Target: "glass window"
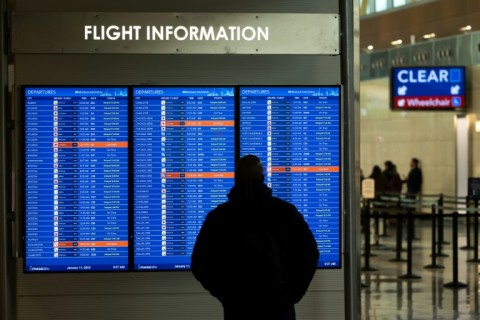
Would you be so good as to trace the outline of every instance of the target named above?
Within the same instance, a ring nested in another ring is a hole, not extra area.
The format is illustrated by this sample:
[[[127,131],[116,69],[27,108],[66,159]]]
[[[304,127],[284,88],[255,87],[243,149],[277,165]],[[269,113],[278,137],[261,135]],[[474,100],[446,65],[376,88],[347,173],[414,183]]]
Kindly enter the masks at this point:
[[[408,5],[413,3],[425,1],[431,1],[429,0],[359,0],[360,4],[360,10],[361,8],[360,14],[361,16],[366,15],[377,13]]]
[[[376,12],[383,11],[387,9],[387,0],[375,0],[375,10]]]
[[[363,15],[367,15],[375,12],[374,9],[373,4],[374,6],[374,1],[372,0],[360,0],[360,7],[361,9],[360,14]]]

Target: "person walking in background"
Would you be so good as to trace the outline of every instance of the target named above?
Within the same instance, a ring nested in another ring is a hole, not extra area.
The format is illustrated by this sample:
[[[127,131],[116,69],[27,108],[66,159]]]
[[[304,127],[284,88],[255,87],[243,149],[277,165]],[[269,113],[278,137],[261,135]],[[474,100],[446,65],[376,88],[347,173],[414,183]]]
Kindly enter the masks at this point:
[[[390,194],[399,195],[401,195],[400,194],[402,190],[402,181],[395,164],[394,165],[392,161],[387,160],[384,164],[385,168],[383,172],[384,175],[387,181],[387,190]]]
[[[406,181],[407,187],[407,198],[412,199],[416,199],[417,196],[421,191],[422,186],[423,182],[423,176],[422,171],[419,166],[419,160],[416,158],[412,158],[410,164],[410,170]]]
[[[370,178],[374,180],[375,191],[376,197],[378,197],[384,194],[388,189],[388,183],[386,178],[381,169],[377,164],[373,168],[371,173],[369,177]]]
[[[295,206],[281,199],[272,196],[272,191],[264,183],[263,167],[259,157],[248,155],[238,161],[235,172],[235,184],[228,195],[229,200],[208,213],[199,233],[192,253],[191,268],[194,276],[202,285],[207,290],[222,303],[225,320],[296,320],[294,305],[300,301],[306,292],[315,273],[318,264],[319,254],[316,241],[308,225]]]

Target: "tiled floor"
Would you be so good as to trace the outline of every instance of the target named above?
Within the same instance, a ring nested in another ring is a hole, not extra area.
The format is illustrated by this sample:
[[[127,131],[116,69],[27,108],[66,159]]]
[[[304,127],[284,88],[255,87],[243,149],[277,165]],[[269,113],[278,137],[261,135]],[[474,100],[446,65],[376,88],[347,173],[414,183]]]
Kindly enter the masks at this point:
[[[370,258],[370,267],[379,271],[362,271],[362,282],[364,286],[361,296],[362,320],[389,319],[401,320],[464,319],[480,319],[480,287],[479,264],[466,261],[475,257],[473,250],[458,250],[458,283],[467,284],[468,288],[447,288],[443,285],[454,281],[453,271],[452,244],[444,244],[442,252],[450,256],[437,258],[437,265],[443,265],[445,269],[427,269],[423,267],[431,264],[431,222],[427,220],[421,220],[416,222],[415,236],[416,240],[412,242],[412,266],[410,275],[416,275],[422,278],[417,280],[403,280],[398,277],[408,273],[406,262],[392,262],[388,260],[396,258],[395,226],[386,229],[388,236],[378,238],[378,246],[372,246],[372,253],[378,255]],[[458,244],[460,248],[466,245],[466,231],[465,224],[460,221],[459,226]],[[448,218],[445,223],[444,240],[452,243],[452,225]],[[402,250],[401,257],[407,259],[407,252]],[[366,266],[364,256],[362,256],[362,267]],[[474,244],[472,226],[471,239],[471,244]],[[407,248],[404,234],[403,249]],[[372,235],[372,243],[377,242]]]

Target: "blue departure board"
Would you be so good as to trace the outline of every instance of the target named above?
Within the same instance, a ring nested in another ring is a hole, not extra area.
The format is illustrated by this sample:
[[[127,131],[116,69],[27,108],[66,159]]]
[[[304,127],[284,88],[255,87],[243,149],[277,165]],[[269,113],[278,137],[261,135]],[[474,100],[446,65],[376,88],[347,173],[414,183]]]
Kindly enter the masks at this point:
[[[316,239],[320,253],[318,268],[339,268],[341,264],[340,256],[341,252],[340,235],[341,222],[340,217],[340,165],[341,161],[340,144],[340,86],[328,86],[324,87],[240,87],[240,155],[255,154],[263,161],[266,173],[265,181],[272,190],[273,195],[288,201],[295,205],[304,216]]]
[[[25,151],[25,272],[84,271],[119,271],[128,269],[129,256],[128,219],[128,87],[24,87]]]
[[[235,96],[233,87],[133,87],[133,110],[134,184],[134,270],[181,270],[190,269],[191,256],[197,235],[207,213],[218,205],[226,201],[228,192],[234,183],[235,145]]]

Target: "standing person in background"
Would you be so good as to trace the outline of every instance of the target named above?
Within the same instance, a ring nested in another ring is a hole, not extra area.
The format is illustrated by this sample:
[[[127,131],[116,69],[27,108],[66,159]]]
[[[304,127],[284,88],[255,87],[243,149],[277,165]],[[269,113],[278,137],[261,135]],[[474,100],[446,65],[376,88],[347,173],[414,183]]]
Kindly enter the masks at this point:
[[[386,192],[388,187],[388,183],[386,178],[384,174],[382,173],[381,168],[377,165],[376,164],[373,168],[369,178],[374,179],[375,193],[376,197],[378,197]]]
[[[419,160],[416,158],[412,158],[410,164],[410,170],[406,181],[407,185],[407,198],[415,200],[417,196],[421,191],[422,186],[423,182],[423,176],[422,171],[419,166]]]
[[[389,161],[385,161],[384,166],[385,164],[385,169],[383,173],[387,181],[387,191],[392,194],[396,195],[400,195],[402,188],[402,181],[400,176],[397,171],[396,165],[391,161],[387,160]]]
[[[307,290],[316,270],[319,257],[316,241],[303,216],[294,205],[272,196],[272,191],[264,183],[263,167],[259,157],[248,155],[238,161],[235,173],[235,184],[228,195],[229,200],[208,213],[196,240],[192,255],[191,268],[194,276],[202,285],[207,290],[222,303],[225,320],[296,320],[294,305],[301,300]]]

